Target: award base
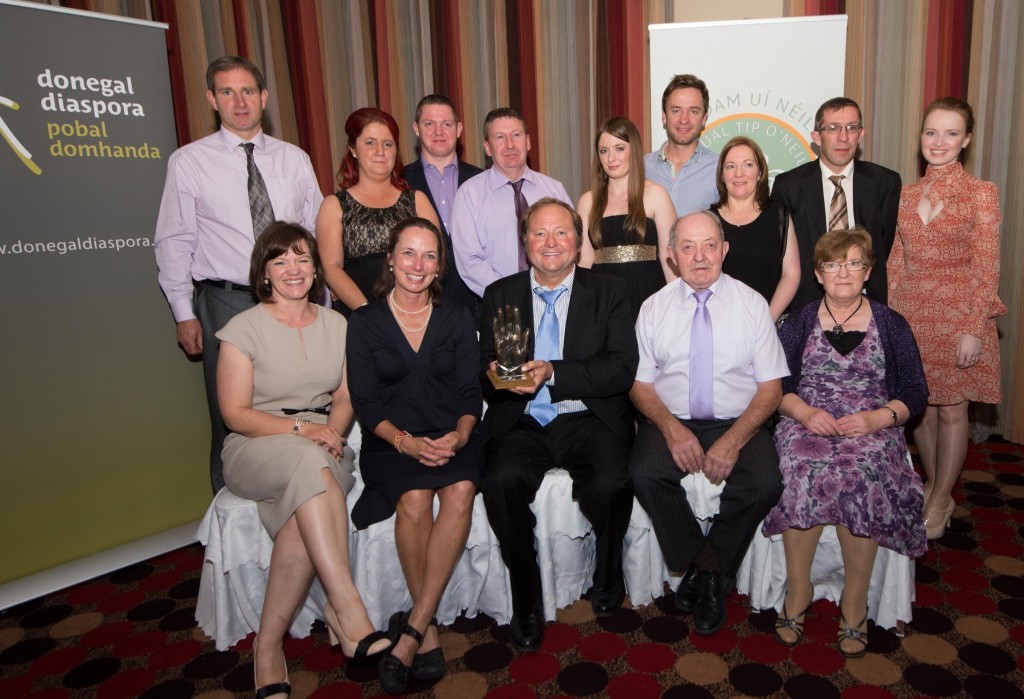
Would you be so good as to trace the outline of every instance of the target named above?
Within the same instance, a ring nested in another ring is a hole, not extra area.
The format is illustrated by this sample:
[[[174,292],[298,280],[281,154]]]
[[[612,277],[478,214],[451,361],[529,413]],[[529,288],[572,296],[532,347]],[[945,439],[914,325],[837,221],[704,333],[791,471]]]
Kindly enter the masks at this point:
[[[509,389],[517,387],[526,387],[533,386],[534,382],[532,378],[528,376],[524,376],[516,378],[501,378],[495,370],[491,369],[487,372],[488,379],[496,389]]]

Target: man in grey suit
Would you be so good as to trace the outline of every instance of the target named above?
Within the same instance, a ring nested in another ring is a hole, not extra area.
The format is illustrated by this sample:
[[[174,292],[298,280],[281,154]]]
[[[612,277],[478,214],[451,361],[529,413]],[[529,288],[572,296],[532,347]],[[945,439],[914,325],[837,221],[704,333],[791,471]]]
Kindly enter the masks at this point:
[[[859,224],[870,233],[876,263],[865,286],[868,296],[881,303],[887,303],[887,284],[886,263],[894,239],[902,180],[898,173],[882,166],[855,158],[864,130],[861,110],[855,100],[837,96],[825,102],[817,110],[812,138],[820,149],[820,158],[776,176],[771,196],[783,203],[793,220],[798,243],[801,265],[800,285],[790,307],[794,310],[824,295],[814,275],[813,251],[818,239],[831,229],[852,229]]]
[[[448,97],[438,94],[431,94],[422,98],[418,104],[412,127],[420,142],[420,158],[405,165],[404,174],[407,183],[415,190],[426,194],[440,221],[447,253],[448,271],[442,282],[442,299],[462,303],[476,316],[480,300],[466,285],[459,273],[452,247],[451,232],[451,213],[457,189],[468,179],[482,172],[480,168],[457,159],[456,149],[463,127],[454,104]]]

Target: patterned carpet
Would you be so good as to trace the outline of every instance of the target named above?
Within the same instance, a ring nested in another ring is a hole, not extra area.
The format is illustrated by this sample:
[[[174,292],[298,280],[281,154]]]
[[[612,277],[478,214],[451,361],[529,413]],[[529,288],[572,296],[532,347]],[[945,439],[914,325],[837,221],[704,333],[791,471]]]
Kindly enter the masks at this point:
[[[674,608],[670,594],[642,609],[625,609],[609,619],[595,619],[585,600],[559,612],[558,623],[550,624],[540,653],[517,654],[507,642],[507,630],[485,617],[460,619],[441,636],[450,671],[435,685],[411,683],[410,692],[440,698],[602,696],[638,699],[665,697],[778,696],[863,699],[887,697],[962,696],[996,699],[1024,696],[1024,489],[1023,448],[996,439],[971,447],[957,497],[960,506],[946,535],[918,563],[914,618],[903,638],[880,628],[870,628],[870,653],[862,659],[844,661],[834,646],[838,609],[828,602],[817,602],[806,620],[807,641],[790,651],[771,639],[775,611],[751,613],[743,596],[730,595],[728,625],[712,638],[692,634],[688,618]],[[202,547],[194,545],[0,613],[0,697],[252,697],[251,636],[223,653],[195,625],[194,614],[202,557]],[[381,694],[375,666],[351,663],[329,646],[322,626],[308,638],[285,642],[294,697],[372,697]]]

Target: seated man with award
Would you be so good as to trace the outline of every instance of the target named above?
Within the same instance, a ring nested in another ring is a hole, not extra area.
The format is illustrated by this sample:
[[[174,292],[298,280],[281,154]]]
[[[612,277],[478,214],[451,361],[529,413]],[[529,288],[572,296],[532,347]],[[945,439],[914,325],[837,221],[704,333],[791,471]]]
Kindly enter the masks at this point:
[[[530,506],[547,470],[565,468],[573,479],[573,496],[593,528],[596,540],[596,564],[591,601],[597,616],[612,616],[623,602],[622,545],[634,499],[629,464],[633,427],[628,395],[638,363],[638,352],[626,286],[622,280],[576,266],[582,238],[582,219],[569,205],[549,197],[532,204],[519,221],[519,237],[530,265],[528,269],[491,283],[484,292],[481,319],[481,379],[489,406],[484,418],[485,464],[481,487],[490,523],[496,535],[510,575],[513,611],[510,627],[511,642],[522,651],[537,651],[543,639],[544,625],[540,571],[537,564],[533,530],[536,521]],[[517,351],[532,359],[519,366],[530,382],[503,389],[498,372],[515,368]]]

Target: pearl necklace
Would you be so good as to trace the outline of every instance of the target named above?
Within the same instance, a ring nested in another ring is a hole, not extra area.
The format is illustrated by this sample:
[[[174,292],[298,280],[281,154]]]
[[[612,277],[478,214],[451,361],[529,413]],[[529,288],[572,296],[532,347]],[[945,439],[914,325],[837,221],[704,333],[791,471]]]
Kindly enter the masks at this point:
[[[389,293],[389,301],[392,308],[408,315],[417,315],[427,310],[432,304],[429,303],[419,310],[413,311],[408,311],[397,306],[397,304],[394,300],[394,288]]]
[[[388,294],[388,300],[389,306],[392,310],[396,321],[402,330],[411,334],[422,332],[427,326],[431,317],[433,304],[428,301],[427,305],[423,308],[428,309],[426,318],[421,326],[417,328],[410,328],[403,324],[398,314],[399,311],[409,314],[416,314],[422,312],[423,309],[412,312],[406,311],[398,307],[394,299],[394,289]]]

